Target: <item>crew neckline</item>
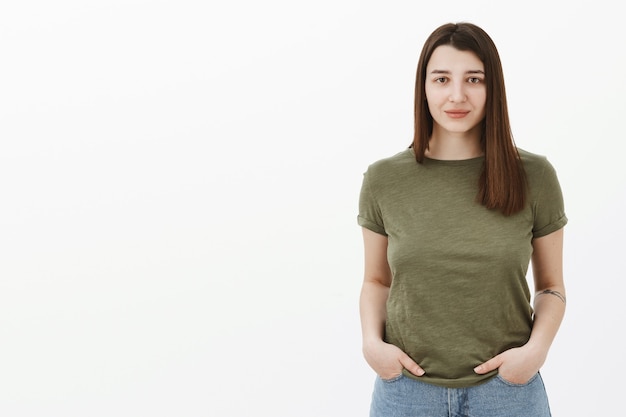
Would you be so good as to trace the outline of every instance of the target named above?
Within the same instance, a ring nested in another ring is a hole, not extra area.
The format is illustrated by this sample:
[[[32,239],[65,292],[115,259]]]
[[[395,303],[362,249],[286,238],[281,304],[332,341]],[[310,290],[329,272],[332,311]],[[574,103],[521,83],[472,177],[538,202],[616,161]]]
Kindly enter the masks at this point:
[[[466,159],[452,160],[446,160],[430,158],[425,156],[423,161],[430,164],[447,165],[472,165],[478,162],[484,161],[484,155]]]
[[[434,165],[462,166],[467,165],[472,165],[484,161],[485,157],[483,154],[479,156],[466,159],[448,160],[436,159],[424,156],[424,163]],[[407,151],[411,156],[413,158],[415,158],[415,154],[412,148],[408,148]]]

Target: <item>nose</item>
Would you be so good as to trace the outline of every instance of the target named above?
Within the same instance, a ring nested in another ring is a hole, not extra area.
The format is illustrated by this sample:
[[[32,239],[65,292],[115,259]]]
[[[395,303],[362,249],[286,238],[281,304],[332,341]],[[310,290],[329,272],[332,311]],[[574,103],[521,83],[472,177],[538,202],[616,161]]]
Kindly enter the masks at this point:
[[[451,85],[451,89],[449,97],[449,101],[452,102],[457,102],[461,103],[466,101],[467,97],[464,90],[463,85],[458,83],[455,83]]]

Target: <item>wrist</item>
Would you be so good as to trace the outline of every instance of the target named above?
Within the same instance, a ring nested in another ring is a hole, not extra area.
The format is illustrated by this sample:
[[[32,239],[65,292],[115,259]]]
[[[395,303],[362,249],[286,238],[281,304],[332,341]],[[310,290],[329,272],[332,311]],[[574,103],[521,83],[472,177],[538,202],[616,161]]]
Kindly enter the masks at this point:
[[[529,353],[533,357],[540,359],[542,364],[547,357],[548,352],[550,345],[541,341],[537,340],[530,339],[524,347]]]
[[[381,338],[383,337],[376,336],[373,336],[369,337],[363,338],[362,344],[363,350],[367,350],[368,349],[376,346],[384,342],[385,341]]]

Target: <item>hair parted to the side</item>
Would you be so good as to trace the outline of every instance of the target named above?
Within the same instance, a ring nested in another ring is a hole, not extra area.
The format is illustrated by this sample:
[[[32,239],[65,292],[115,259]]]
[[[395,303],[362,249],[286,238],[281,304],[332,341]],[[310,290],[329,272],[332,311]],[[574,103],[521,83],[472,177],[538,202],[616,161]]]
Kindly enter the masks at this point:
[[[418,163],[422,163],[433,131],[433,119],[428,108],[425,91],[426,67],[434,51],[438,46],[447,45],[463,51],[472,51],[483,62],[485,70],[486,96],[485,118],[482,123],[481,147],[485,155],[485,160],[479,182],[479,191],[476,199],[487,208],[500,210],[504,215],[510,215],[522,210],[526,202],[526,177],[521,160],[513,139],[508,113],[503,72],[499,54],[493,41],[485,31],[474,24],[463,22],[445,24],[436,29],[427,39],[420,55],[416,71],[414,137],[412,145]]]

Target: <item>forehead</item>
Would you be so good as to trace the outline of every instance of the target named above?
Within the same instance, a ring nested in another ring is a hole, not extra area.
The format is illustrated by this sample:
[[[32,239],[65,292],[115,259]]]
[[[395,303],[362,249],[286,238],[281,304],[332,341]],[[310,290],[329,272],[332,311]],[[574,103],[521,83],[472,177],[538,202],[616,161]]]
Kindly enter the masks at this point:
[[[434,70],[447,71],[454,72],[459,71],[463,72],[477,70],[484,71],[484,64],[473,51],[461,51],[449,45],[441,45],[434,50],[427,65],[427,72]]]

